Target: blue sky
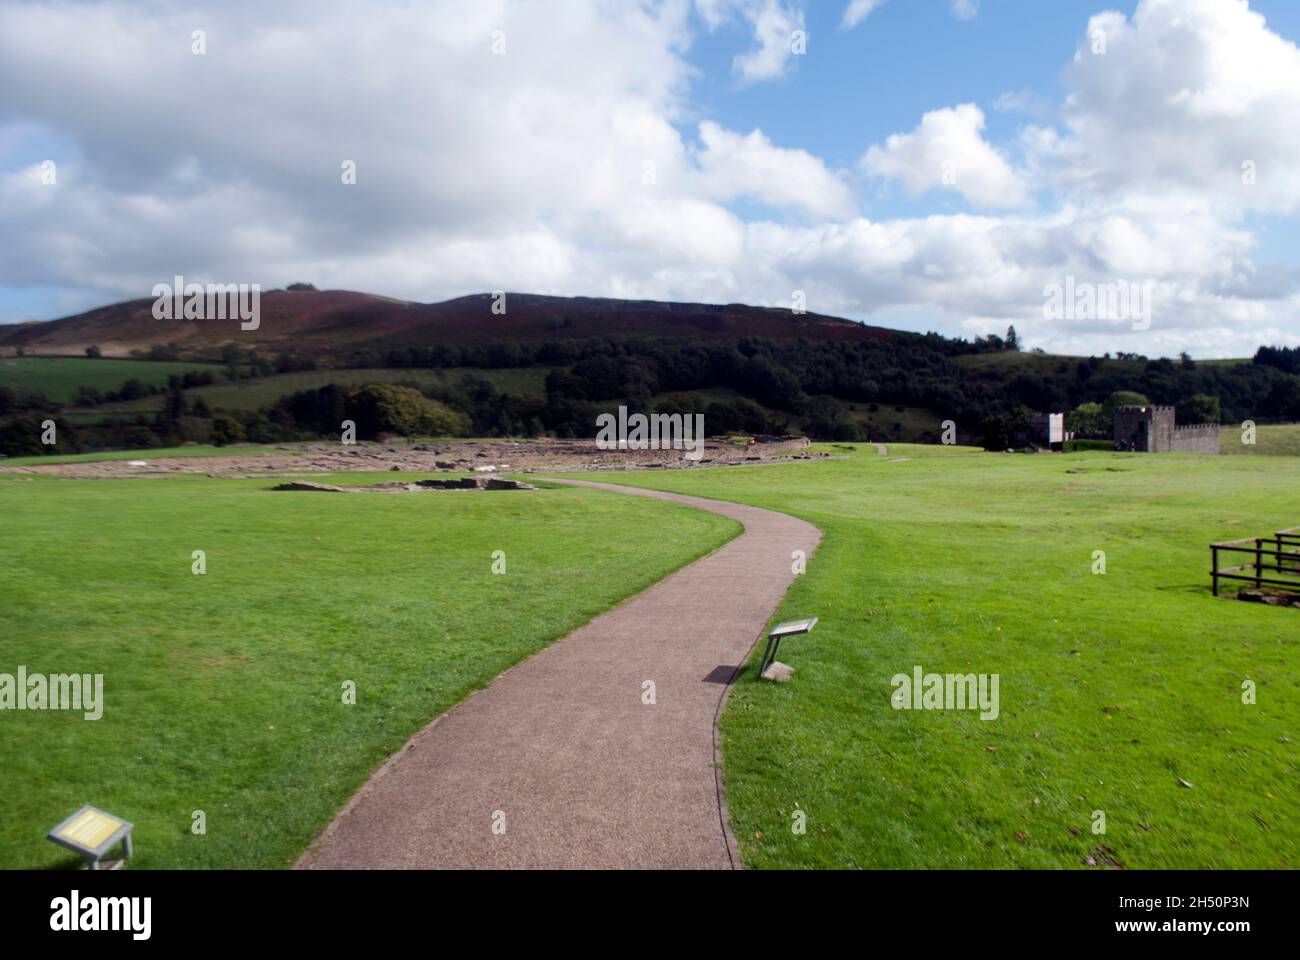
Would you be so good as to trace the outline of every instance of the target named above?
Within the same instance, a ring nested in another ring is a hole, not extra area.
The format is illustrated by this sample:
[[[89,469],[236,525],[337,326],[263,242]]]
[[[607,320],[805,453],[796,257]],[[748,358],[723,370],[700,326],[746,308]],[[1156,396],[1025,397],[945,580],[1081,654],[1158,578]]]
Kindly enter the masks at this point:
[[[1023,93],[1039,99],[1041,108],[1054,113],[1066,93],[1060,76],[1092,14],[1111,9],[1131,14],[1137,3],[1087,0],[983,0],[975,17],[964,21],[950,14],[950,0],[887,0],[854,30],[842,29],[840,3],[809,3],[805,9],[810,51],[781,80],[768,84],[746,84],[728,73],[736,50],[745,46],[745,24],[736,21],[696,39],[688,59],[700,69],[691,89],[699,112],[732,129],[760,128],[779,144],[798,145],[836,166],[852,166],[869,145],[914,125],[921,113],[971,100],[985,109],[989,140],[1010,140],[1031,116],[996,106],[1004,95]],[[1300,221],[1293,217],[1257,218],[1262,253],[1269,261],[1295,262],[1300,246]],[[875,217],[924,215],[934,210],[970,210],[961,197],[909,199],[904,193],[867,197],[866,208]],[[1271,29],[1294,42],[1300,41],[1300,4],[1291,0],[1251,0],[1251,9],[1265,16]],[[691,136],[690,124],[682,124],[683,135]]]
[[[972,18],[954,17],[950,0],[890,0],[877,6],[860,26],[844,28],[841,4],[809,4],[805,9],[808,46],[817,54],[792,60],[793,68],[773,84],[719,82],[744,39],[745,25],[737,22],[703,35],[692,48],[690,60],[700,68],[693,87],[699,111],[732,129],[761,128],[778,143],[798,144],[834,166],[851,167],[866,147],[912,125],[921,113],[971,100],[984,108],[989,140],[1012,141],[1025,123],[1054,119],[1068,90],[1061,77],[1091,16],[1106,9],[1133,15],[1137,2],[1100,3],[1093,0],[983,0]],[[1300,261],[1300,217],[1251,213],[1245,219],[1256,239],[1259,266],[1268,269],[1295,269]],[[864,197],[864,210],[874,218],[915,217],[937,212],[969,212],[973,207],[959,195],[910,197],[899,191],[876,191]],[[1271,30],[1293,42],[1300,38],[1300,4],[1283,0],[1251,0],[1250,9],[1264,16]]]
[[[701,69],[692,90],[701,111],[734,129],[761,128],[779,142],[799,145],[836,165],[852,163],[869,144],[914,125],[917,117],[926,111],[970,100],[989,108],[989,134],[995,138],[1011,135],[1023,117],[992,113],[993,104],[1006,92],[1030,91],[1057,105],[1065,92],[1059,79],[1092,15],[1108,9],[1131,15],[1137,3],[1088,0],[983,0],[974,19],[960,20],[949,13],[949,0],[887,0],[854,30],[841,29],[842,4],[821,2],[805,6],[810,51],[787,76],[772,84],[744,84],[728,74],[733,56],[746,44],[746,25],[736,21],[696,39],[688,59]],[[1300,40],[1300,4],[1290,0],[1252,0],[1249,7],[1265,17],[1270,28],[1293,42]]]
[[[1064,0],[981,0],[955,16],[952,0],[879,0],[849,28],[850,0],[558,0],[551,5],[502,0],[375,1],[361,17],[349,3],[286,0],[282,4],[35,0],[0,6],[0,288],[0,322],[49,318],[137,295],[172,277],[278,286],[298,280],[428,301],[490,289],[785,305],[800,290],[811,309],[887,325],[973,337],[1015,323],[1029,345],[1055,350],[1240,355],[1262,342],[1300,343],[1300,189],[1290,169],[1300,151],[1300,4],[1284,0],[1135,0],[1117,4]],[[1043,291],[1071,276],[1079,284],[1149,283],[1157,321],[1142,332],[1104,317],[1084,322],[1046,315]],[[1087,51],[1090,29],[1111,40],[1104,57]],[[339,186],[342,160],[358,163],[358,184]],[[43,160],[57,163],[57,184],[40,182]],[[792,31],[806,33],[806,53],[790,53]],[[1258,165],[1258,180],[1245,187],[1239,166]],[[194,53],[195,28],[210,49]]]

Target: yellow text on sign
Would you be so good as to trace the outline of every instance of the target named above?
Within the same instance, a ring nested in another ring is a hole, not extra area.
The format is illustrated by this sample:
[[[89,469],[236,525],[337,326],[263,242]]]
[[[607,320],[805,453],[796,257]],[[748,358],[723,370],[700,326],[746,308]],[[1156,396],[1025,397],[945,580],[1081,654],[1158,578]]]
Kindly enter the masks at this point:
[[[123,826],[123,822],[104,814],[88,809],[58,832],[58,836],[88,848],[98,848],[115,832]]]

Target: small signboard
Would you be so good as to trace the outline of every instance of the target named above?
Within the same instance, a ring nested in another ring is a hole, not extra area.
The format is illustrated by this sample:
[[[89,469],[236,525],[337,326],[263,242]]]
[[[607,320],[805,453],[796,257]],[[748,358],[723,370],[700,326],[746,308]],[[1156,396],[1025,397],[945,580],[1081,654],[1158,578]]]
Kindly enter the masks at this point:
[[[818,616],[806,619],[786,622],[779,624],[769,632],[767,645],[759,666],[759,675],[762,677],[768,666],[774,662],[783,638],[810,632],[818,621]]]
[[[134,825],[87,804],[58,825],[47,835],[50,840],[80,854],[85,858],[90,869],[98,870],[100,859],[120,842],[125,844],[125,859],[130,859],[132,852],[131,833]]]
[[[770,632],[769,637],[782,637],[810,632],[819,620],[816,616],[808,619],[787,622],[779,624]]]

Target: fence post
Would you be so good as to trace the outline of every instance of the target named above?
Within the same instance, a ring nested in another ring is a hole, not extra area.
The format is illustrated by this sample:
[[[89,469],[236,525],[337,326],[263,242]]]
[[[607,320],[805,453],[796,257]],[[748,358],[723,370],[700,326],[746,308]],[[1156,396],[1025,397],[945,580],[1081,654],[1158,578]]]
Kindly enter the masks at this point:
[[[1217,556],[1218,546],[1212,544],[1210,548],[1212,552],[1212,573],[1213,595],[1217,597],[1219,595],[1218,572],[1218,560]]]
[[[1262,575],[1262,538],[1256,538],[1255,585],[1258,590],[1262,585],[1261,581]]]

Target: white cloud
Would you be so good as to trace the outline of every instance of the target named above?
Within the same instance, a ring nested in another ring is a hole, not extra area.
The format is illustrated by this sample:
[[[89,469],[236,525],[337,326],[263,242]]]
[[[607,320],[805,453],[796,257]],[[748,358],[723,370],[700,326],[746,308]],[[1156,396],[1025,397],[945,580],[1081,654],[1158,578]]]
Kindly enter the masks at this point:
[[[1049,119],[1054,109],[1052,102],[1047,98],[1031,90],[1004,91],[990,104],[993,110],[1000,113],[1008,113],[1021,114],[1033,117],[1041,121]]]
[[[733,57],[732,69],[744,85],[779,78],[787,72],[794,56],[796,31],[805,31],[805,18],[800,0],[695,0],[696,8],[708,28],[712,31],[731,20],[740,20],[752,31],[756,47]]]
[[[843,13],[841,24],[843,29],[853,29],[876,9],[883,4],[885,0],[850,0]]]
[[[980,0],[951,0],[950,7],[951,14],[956,18],[960,20],[970,20],[975,18],[978,14],[980,7]]]
[[[847,218],[856,211],[856,203],[843,175],[835,175],[820,160],[805,151],[777,148],[758,130],[746,135],[730,132],[711,122],[700,124],[700,136],[704,149],[698,153],[699,179],[703,194],[717,200],[728,200],[744,196],[756,198],[771,206],[798,209],[810,215],[833,219]]]
[[[1024,174],[1014,170],[1002,154],[983,139],[984,114],[975,104],[963,104],[926,113],[917,128],[910,133],[890,135],[883,146],[872,145],[861,160],[864,169],[877,176],[900,179],[908,191],[915,195],[936,188],[957,190],[972,203],[988,207],[1013,207],[1023,205],[1029,196]]]
[[[1300,49],[1268,29],[1262,17],[1237,0],[1144,0],[1130,20],[1113,11],[1092,17],[1065,77],[1071,92],[1065,103],[1065,135],[1034,135],[1044,155],[1038,159],[1059,171],[1059,186],[1080,188],[1096,194],[1120,195],[1131,192],[1172,196],[1192,191],[1234,211],[1257,210],[1280,214],[1300,213],[1300,179],[1291,174],[1300,152]],[[1094,33],[1105,37],[1105,54],[1092,53]],[[1256,183],[1242,183],[1245,164],[1253,165]]]
[[[1296,50],[1239,2],[1142,0],[1132,18],[1106,13],[1091,21],[1109,37],[1105,56],[1093,55],[1084,23],[1056,126],[1039,119],[1011,144],[990,142],[980,108],[966,103],[926,113],[913,128],[865,150],[860,170],[934,197],[939,211],[956,191],[980,212],[871,220],[861,215],[849,176],[796,144],[704,120],[686,99],[694,71],[685,58],[693,29],[737,20],[758,43],[737,71],[742,80],[778,76],[789,67],[787,27],[804,21],[794,0],[680,0],[659,5],[493,2],[375,3],[361,19],[340,5],[293,0],[271,6],[238,0],[204,10],[208,56],[190,54],[193,12],[160,0],[142,20],[126,0],[74,5],[40,0],[0,8],[0,234],[15,238],[0,261],[0,287],[93,291],[101,301],[140,295],[172,275],[280,286],[295,279],[425,301],[490,289],[788,305],[791,290],[806,289],[811,310],[963,333],[1001,332],[1013,322],[1031,346],[1086,352],[1246,354],[1263,342],[1300,343],[1298,270],[1261,264],[1250,215],[1295,216],[1300,210],[1300,181],[1290,175],[1300,151],[1300,70]],[[1081,282],[1150,281],[1158,295],[1151,331],[1042,319],[1043,287],[1069,275]],[[43,186],[30,157],[32,143],[62,148],[58,187]],[[357,186],[339,183],[344,159],[357,161]],[[506,30],[508,54],[491,54],[492,30]],[[1257,183],[1240,182],[1246,160],[1256,163]],[[759,216],[737,213],[749,199],[766,206]],[[998,106],[1026,110],[1033,101],[1003,99]],[[682,140],[688,121],[699,143]]]

